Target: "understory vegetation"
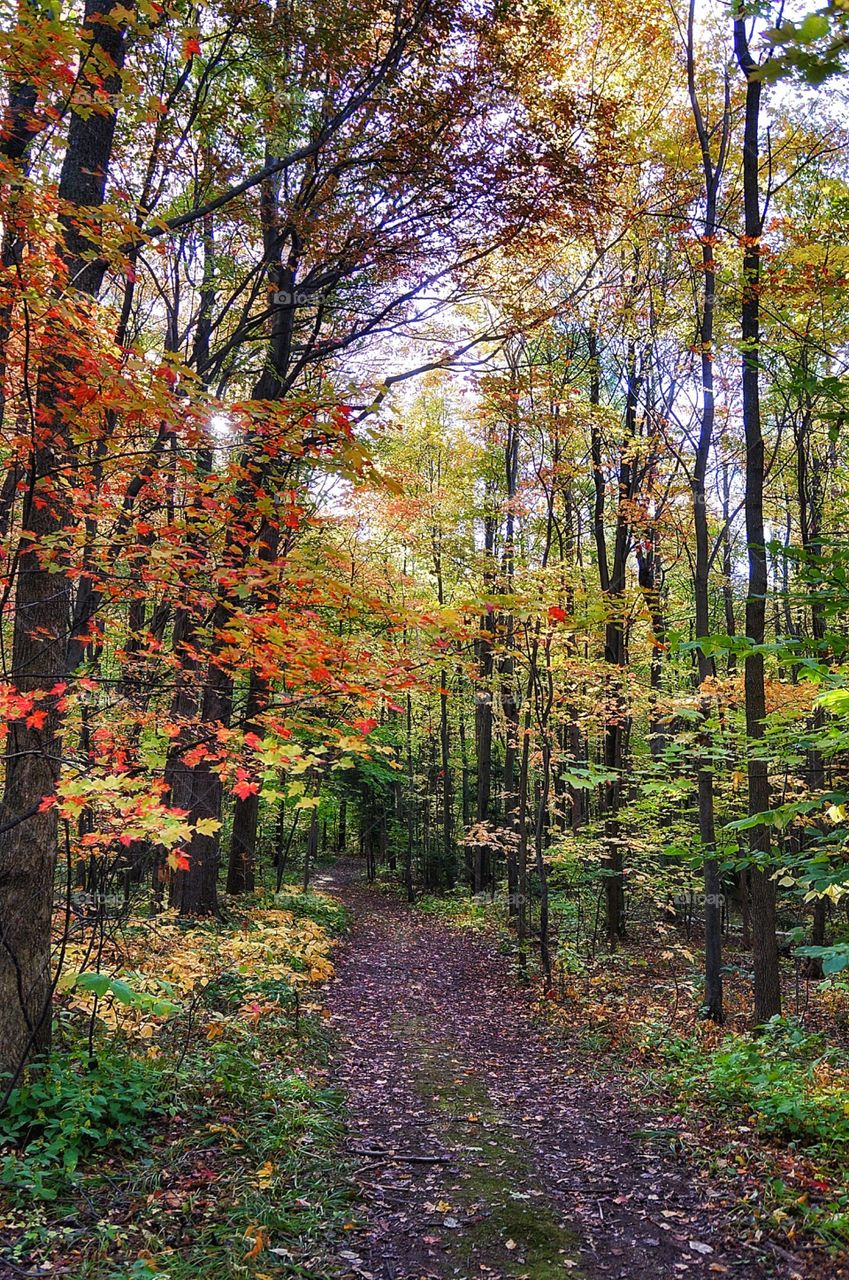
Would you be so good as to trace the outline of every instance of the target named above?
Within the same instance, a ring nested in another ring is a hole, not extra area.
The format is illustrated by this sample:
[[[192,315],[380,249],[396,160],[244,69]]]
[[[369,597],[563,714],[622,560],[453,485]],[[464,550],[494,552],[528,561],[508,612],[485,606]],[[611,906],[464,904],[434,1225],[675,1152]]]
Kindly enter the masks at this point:
[[[57,1004],[57,1040],[50,1055],[32,1066],[8,1097],[1,1127],[2,1260],[21,1263],[29,1274],[62,1269],[91,1280],[130,1276],[182,1280],[202,1273],[260,1275],[271,1266],[275,1275],[297,1275],[301,1261],[344,1230],[352,1194],[343,1159],[341,1097],[328,1080],[328,1038],[316,986],[330,978],[332,940],[344,926],[344,911],[330,898],[288,887],[278,896],[243,904],[222,923],[188,931],[167,915],[152,919],[130,914],[103,932],[99,970],[66,975]],[[72,939],[69,962],[82,958]]]

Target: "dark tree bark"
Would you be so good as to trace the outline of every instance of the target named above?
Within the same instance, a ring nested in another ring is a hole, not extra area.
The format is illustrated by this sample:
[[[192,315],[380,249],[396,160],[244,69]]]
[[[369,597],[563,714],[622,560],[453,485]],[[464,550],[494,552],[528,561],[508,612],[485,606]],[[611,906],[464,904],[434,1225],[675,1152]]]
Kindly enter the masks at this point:
[[[45,702],[46,722],[38,728],[19,721],[9,729],[6,745],[6,772],[0,840],[0,1068],[16,1073],[28,1056],[49,1046],[51,1014],[50,933],[58,832],[56,808],[41,809],[42,800],[54,794],[61,767],[61,718],[54,699]],[[67,473],[74,465],[67,429],[75,411],[68,394],[74,383],[74,363],[61,353],[62,336],[47,330],[43,346],[47,354],[37,392],[38,437],[30,455],[19,548],[10,679],[21,694],[47,693],[65,678],[71,581],[64,568],[52,573],[41,558],[48,539],[60,536],[75,517],[66,494]],[[56,283],[91,301],[100,290],[107,264],[98,255],[96,217],[103,202],[116,122],[114,111],[72,115],[59,183],[59,200],[78,211],[78,217],[63,217],[62,281]],[[103,76],[106,94],[119,95],[124,54],[124,28],[110,19],[117,0],[87,0],[83,21],[102,64],[115,70]]]
[[[600,425],[594,415],[591,427],[591,450],[595,496],[593,523],[600,586],[608,608],[605,636],[604,658],[612,669],[610,682],[611,702],[618,700],[622,711],[609,717],[604,731],[603,758],[605,767],[614,777],[603,786],[606,855],[604,883],[608,940],[612,948],[625,933],[624,863],[618,814],[621,800],[621,784],[628,727],[627,708],[621,694],[621,669],[627,665],[626,633],[621,611],[626,582],[627,560],[631,535],[627,506],[634,496],[635,469],[632,464],[630,446],[636,435],[637,406],[640,380],[636,368],[635,347],[631,342],[628,353],[625,422],[625,443],[620,452],[618,470],[618,492],[612,566],[609,562],[605,526],[605,479],[602,460],[602,443]],[[594,406],[600,403],[600,357],[596,333],[591,330],[589,336],[590,378],[590,401]]]
[[[797,494],[802,548],[806,554],[814,559],[823,553],[822,526],[825,494],[826,460],[816,452],[813,427],[813,405],[810,391],[804,390],[801,410],[794,424]],[[829,660],[825,642],[826,622],[821,601],[812,595],[811,604],[811,633],[817,658],[821,661]],[[813,745],[807,753],[807,779],[810,790],[815,794],[824,792],[826,784],[825,763],[821,752]],[[825,945],[828,898],[820,897],[814,901],[811,940],[813,946]],[[822,978],[822,960],[809,956],[806,966],[808,976]],[[825,720],[822,708],[815,708],[811,723],[815,732],[823,728]],[[808,352],[804,348],[799,361],[800,371],[806,376],[809,372]]]
[[[505,736],[502,781],[503,812],[502,817],[507,838],[506,854],[508,891],[508,913],[521,921],[522,905],[518,898],[526,896],[526,838],[523,834],[524,819],[515,817],[523,805],[521,793],[517,801],[515,774],[519,744],[520,710],[515,678],[515,620],[511,613],[501,618],[504,637],[504,650],[498,665],[501,705],[505,723]],[[504,451],[506,498],[507,505],[502,570],[506,592],[511,593],[515,569],[515,520],[513,505],[518,483],[519,465],[519,433],[517,415],[511,411]],[[525,776],[525,782],[519,781],[519,790],[528,783]]]
[[[493,718],[493,636],[494,614],[486,611],[481,617],[476,647],[477,657],[477,680],[475,692],[476,798],[475,814],[477,825],[488,823],[491,817]],[[471,885],[474,893],[481,892],[489,880],[491,850],[479,841],[474,847]],[[488,509],[484,515],[484,553],[485,559],[484,582],[486,591],[493,586],[493,562],[496,528],[495,515]]]
[[[733,574],[733,518],[731,510],[731,487],[730,468],[727,463],[723,463],[721,471],[723,522],[721,536],[722,583],[726,636],[736,637],[737,631],[734,603]],[[729,675],[736,670],[736,655],[729,649],[726,666]]]
[[[219,831],[209,835],[194,834],[187,849],[188,867],[173,874],[170,902],[185,916],[217,914],[217,885],[221,851]],[[200,715],[203,723],[229,726],[233,708],[233,679],[220,655],[227,646],[225,630],[238,599],[223,592],[215,607],[210,625],[211,647]],[[253,389],[253,400],[276,400],[280,396],[290,366],[295,308],[286,306],[276,309],[271,322],[266,363]],[[234,834],[228,862],[228,886],[241,893],[252,885],[259,807],[252,796],[244,800],[237,798],[234,816]],[[275,519],[263,519],[251,538],[251,521],[228,531],[226,555],[238,571],[252,554],[262,563],[272,564],[278,553],[281,532]],[[208,760],[189,767],[191,778],[187,799],[191,822],[207,819],[221,821],[223,798],[222,780]],[[261,218],[263,234],[263,259],[266,266],[275,263],[284,241],[278,215],[279,183],[279,177],[263,183],[261,191]],[[243,457],[246,478],[241,487],[241,496],[250,511],[251,497],[262,490],[269,480],[267,460],[257,460],[247,440]],[[301,236],[292,228],[287,228],[289,251],[286,263],[280,267],[278,285],[291,296],[294,292],[301,248]],[[251,674],[248,695],[247,720],[249,726],[268,702],[269,684],[257,673]]]
[[[407,837],[405,847],[404,870],[405,885],[407,901],[412,903],[414,899],[413,858],[415,842],[416,813],[415,774],[413,751],[413,731],[412,698],[408,691],[406,701],[406,737],[407,759]]]
[[[318,852],[318,835],[319,831],[318,816],[318,805],[311,808],[311,819],[307,843],[305,851],[302,886],[304,892],[308,891],[312,871],[316,863]]]
[[[762,216],[759,187],[759,123],[762,86],[756,61],[751,57],[744,18],[734,17],[735,55],[747,82],[743,158],[744,233],[743,284],[741,311],[743,418],[746,446],[745,509],[749,564],[749,583],[746,607],[746,634],[752,644],[761,645],[764,639],[768,575],[764,527],[765,446],[762,430],[759,388],[760,340],[760,296]],[[776,930],[776,895],[771,873],[771,844],[769,827],[761,824],[751,830],[750,849],[752,860],[750,879],[754,985],[754,1012],[759,1025],[782,1011]],[[770,801],[768,763],[759,754],[765,730],[766,706],[764,658],[760,652],[746,655],[744,677],[748,755],[748,809],[750,816],[767,811]]]
[[[458,671],[456,687],[457,691],[457,716],[458,736],[461,758],[461,811],[463,831],[467,831],[471,823],[470,771],[465,713],[463,701],[463,683],[462,672]]]
[[[22,70],[8,85],[5,108],[0,126],[0,158],[15,167],[21,178],[29,173],[32,142],[45,127],[50,119],[40,108],[40,90],[38,85],[41,69],[34,65],[31,79]],[[25,227],[18,220],[19,199],[11,186],[9,202],[5,213],[0,252],[0,268],[7,279],[21,262],[26,235]],[[13,293],[11,289],[0,305],[0,426],[4,418],[8,344],[12,333]],[[51,21],[51,10],[38,0],[19,0],[18,19],[25,36],[42,20]],[[12,465],[9,469],[0,499],[0,531],[6,531],[20,476],[18,466]],[[100,39],[94,27],[92,33],[94,43]],[[25,38],[22,49],[28,46]]]

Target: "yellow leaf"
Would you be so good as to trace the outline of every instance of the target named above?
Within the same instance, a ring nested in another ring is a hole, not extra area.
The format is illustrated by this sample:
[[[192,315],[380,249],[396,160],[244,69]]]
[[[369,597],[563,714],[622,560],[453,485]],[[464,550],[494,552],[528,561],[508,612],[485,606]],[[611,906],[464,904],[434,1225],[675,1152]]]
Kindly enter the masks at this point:
[[[212,836],[221,828],[222,824],[220,821],[214,818],[206,818],[198,821],[195,825],[195,830],[197,834],[208,836]]]

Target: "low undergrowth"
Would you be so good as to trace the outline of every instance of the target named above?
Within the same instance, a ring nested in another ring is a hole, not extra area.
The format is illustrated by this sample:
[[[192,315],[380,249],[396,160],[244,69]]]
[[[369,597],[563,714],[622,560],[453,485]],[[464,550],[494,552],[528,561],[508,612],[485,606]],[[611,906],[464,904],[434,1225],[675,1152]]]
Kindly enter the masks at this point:
[[[98,970],[69,970],[59,1002],[54,1053],[17,1083],[0,1118],[0,1261],[30,1271],[62,1268],[82,1280],[157,1276],[162,1280],[188,1280],[198,1276],[281,1277],[302,1275],[302,1260],[344,1226],[351,1186],[340,1158],[341,1099],[328,1084],[326,1024],[314,987],[332,974],[332,934],[344,926],[344,912],[331,898],[292,889],[272,900],[259,900],[225,923],[186,929],[173,919],[130,918],[100,945]],[[82,948],[68,947],[72,966]]]
[[[603,1052],[615,1072],[628,1075],[630,1089],[647,1109],[669,1113],[646,1137],[685,1151],[724,1185],[728,1198],[737,1203],[741,1229],[757,1240],[772,1238],[794,1244],[803,1237],[838,1253],[849,1247],[849,1175],[845,1172],[849,1150],[849,1055],[843,1045],[817,1029],[840,996],[833,981],[815,985],[800,1000],[789,972],[785,1004],[800,1014],[774,1021],[758,1034],[752,1031],[748,1015],[747,970],[731,965],[726,976],[726,1027],[700,1021],[701,973],[687,946],[668,937],[647,953],[628,948],[585,965],[581,974],[563,974],[546,1012],[586,1051],[588,1070],[599,1071]]]
[[[696,1036],[670,1036],[663,1027],[645,1029],[645,1048],[657,1062],[656,1080],[682,1107],[674,1132],[720,1176],[738,1178],[740,1202],[753,1219],[756,1235],[779,1233],[791,1241],[806,1232],[836,1251],[849,1246],[849,1055],[819,1034],[808,1032],[795,1021],[776,1018],[759,1035],[729,1034],[710,1049]]]
[[[483,932],[497,927],[501,923],[502,909],[497,901],[493,901],[488,895],[470,896],[467,891],[463,890],[444,895],[430,894],[423,894],[416,899],[416,907],[426,914],[450,924]]]

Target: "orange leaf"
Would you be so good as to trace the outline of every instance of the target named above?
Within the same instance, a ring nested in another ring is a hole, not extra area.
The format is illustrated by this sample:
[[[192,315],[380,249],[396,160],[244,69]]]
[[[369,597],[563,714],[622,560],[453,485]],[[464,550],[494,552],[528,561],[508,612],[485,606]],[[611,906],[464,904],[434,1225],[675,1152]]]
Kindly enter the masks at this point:
[[[244,1255],[244,1259],[253,1258],[263,1251],[268,1241],[268,1232],[266,1228],[262,1227],[250,1227],[245,1233],[246,1238],[253,1241],[251,1249]]]

